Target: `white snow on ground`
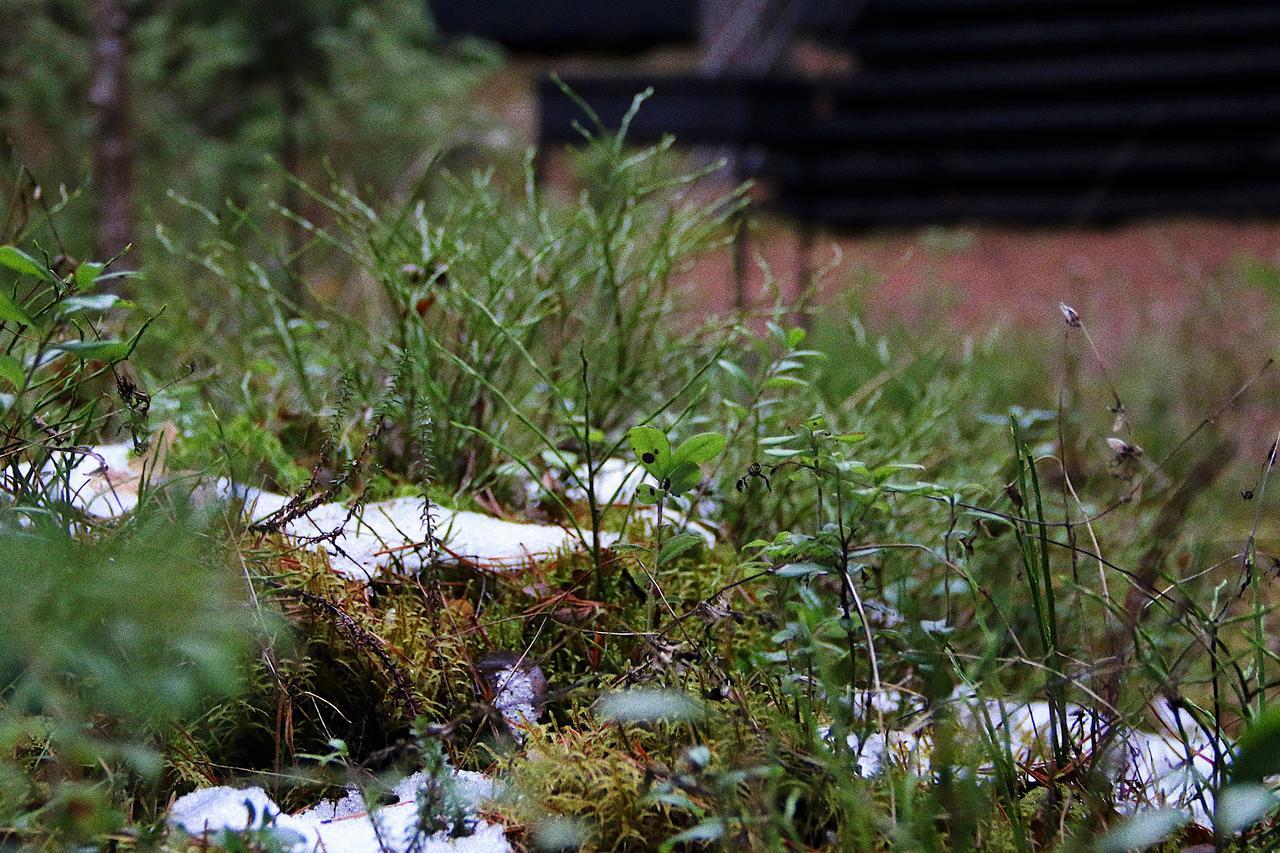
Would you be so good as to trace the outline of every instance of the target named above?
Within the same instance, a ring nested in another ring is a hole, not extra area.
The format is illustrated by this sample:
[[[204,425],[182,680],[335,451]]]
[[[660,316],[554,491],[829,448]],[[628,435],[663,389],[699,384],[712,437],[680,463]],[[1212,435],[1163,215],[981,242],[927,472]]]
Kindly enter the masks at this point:
[[[427,556],[428,529],[422,517],[422,501],[417,498],[401,498],[364,505],[351,518],[344,503],[326,503],[287,524],[283,532],[328,553],[331,567],[348,578],[368,580],[383,566],[400,565],[411,572],[422,567]],[[516,569],[581,545],[574,531],[556,526],[512,522],[473,512],[455,511],[433,506],[434,532],[443,543],[437,555],[446,562],[465,563],[492,570]],[[143,477],[143,462],[132,454],[132,445],[126,442],[85,448],[89,452],[77,456],[61,488],[67,501],[82,507],[89,514],[107,519],[135,510]],[[212,483],[211,495],[221,500],[241,500],[247,517],[259,521],[289,504],[287,497],[220,478]],[[644,471],[621,460],[607,460],[597,473],[597,488],[605,500],[618,491],[618,502],[629,503]],[[666,513],[666,521],[699,534],[711,546],[717,539],[707,524],[688,520],[686,515],[673,510]],[[633,509],[635,517],[656,523],[656,508],[646,506]],[[607,546],[617,541],[616,533],[602,537]],[[320,540],[339,529],[339,535]]]
[[[1179,732],[1178,715],[1163,698],[1150,705],[1165,730],[1156,733],[1124,728],[1112,732],[1108,722],[1082,706],[1067,702],[1067,727],[1073,743],[1087,754],[1096,744],[1105,751],[1102,762],[1115,781],[1116,805],[1124,814],[1161,806],[1183,809],[1199,824],[1210,826],[1214,799],[1205,782],[1213,768],[1214,751],[1211,736],[1199,728],[1186,713],[1181,715],[1181,727],[1186,733],[1185,744]],[[1050,710],[1048,702],[979,701],[957,690],[956,722],[976,733],[988,731],[988,720],[997,744],[1002,745],[1007,734],[1010,755],[1016,766],[1026,766],[1046,760],[1050,747]],[[859,771],[868,777],[882,772],[889,763],[921,777],[931,773],[932,738],[926,730],[920,729],[875,731],[864,738],[850,732],[847,743],[856,751]],[[1218,748],[1229,755],[1233,745],[1224,741]],[[985,773],[993,771],[990,764],[978,768]]]
[[[345,504],[325,504],[288,524],[284,532],[302,541],[340,531],[332,540],[316,541],[316,547],[328,552],[332,568],[352,579],[370,579],[378,567],[398,563],[409,571],[423,567],[430,551],[425,545],[429,532],[423,518],[423,504],[420,498],[402,498],[364,505],[352,518]],[[555,526],[511,522],[473,512],[455,511],[433,506],[434,533],[443,542],[438,554],[447,562],[461,562],[492,570],[516,569],[580,545],[575,533]],[[606,545],[618,538],[611,534],[603,538]]]
[[[625,505],[631,502],[640,484],[644,481],[645,471],[637,464],[619,459],[608,459],[597,466],[594,481],[594,490],[599,501]],[[587,498],[586,490],[580,485],[575,484],[566,489],[565,495],[574,501],[585,502]],[[585,466],[577,470],[577,476],[583,480],[587,479]]]
[[[303,543],[339,530],[339,534],[328,541],[315,541],[314,547],[325,550],[335,571],[354,579],[370,579],[380,567],[400,564],[410,571],[423,567],[428,529],[422,517],[422,501],[416,498],[402,498],[364,505],[350,519],[347,507],[339,503],[324,504],[288,524],[284,532]],[[492,570],[515,569],[580,545],[575,533],[556,526],[510,522],[478,513],[432,507],[435,534],[443,543],[438,555],[446,562],[462,562]],[[135,510],[144,467],[127,443],[94,446],[76,457],[61,487],[66,500],[83,508],[88,514],[108,519]],[[289,498],[220,478],[212,484],[212,494],[222,500],[242,500],[247,517],[258,521],[288,505]],[[603,543],[612,544],[618,536],[607,533]]]
[[[225,786],[219,786],[195,791],[176,800],[170,810],[168,822],[171,829],[180,830],[195,838],[207,837],[212,840],[224,832],[236,833],[273,827],[278,830],[296,833],[302,839],[293,849],[300,850],[314,850],[320,837],[309,824],[291,816],[283,814],[261,787],[239,789]]]
[[[1212,772],[1215,755],[1214,735],[1200,727],[1189,714],[1178,710],[1164,698],[1158,698],[1149,705],[1161,724],[1161,731],[1156,733],[1134,731],[1127,733],[1118,750],[1117,762],[1123,769],[1121,788],[1126,795],[1116,797],[1121,809],[1131,812],[1146,804],[1180,806],[1189,806],[1193,819],[1207,827],[1214,805],[1213,795],[1206,782]],[[1233,753],[1234,743],[1219,738],[1215,750],[1225,756]]]
[[[379,809],[376,814],[378,824],[376,832],[370,815],[358,815],[315,826],[319,841],[313,846],[294,848],[298,851],[326,851],[330,853],[399,853],[409,848],[417,815],[416,805],[412,802],[396,804]],[[480,821],[470,836],[450,840],[445,833],[437,833],[417,848],[423,853],[444,853],[449,850],[458,853],[503,853],[512,850],[501,826]]]
[[[619,459],[609,459],[598,465],[594,481],[594,488],[599,501],[625,507],[631,503],[640,484],[645,480],[646,474],[642,467],[635,463]],[[698,534],[711,546],[716,542],[715,530],[701,520],[712,516],[717,508],[714,502],[706,498],[700,500],[695,512],[690,512],[690,502],[687,497],[673,499],[680,509],[667,509],[664,515],[664,523],[672,524]],[[632,512],[634,518],[641,519],[653,524],[657,523],[657,511],[655,506],[636,505]],[[565,495],[572,500],[582,502],[587,500],[586,489],[576,484],[566,488]],[[577,476],[585,481],[586,471],[585,465],[577,471]],[[539,491],[533,484],[528,484],[533,490],[530,495]]]
[[[417,792],[428,780],[420,771],[402,780],[393,788],[398,801],[368,813],[359,792],[352,790],[339,801],[325,801],[297,815],[283,814],[262,788],[217,787],[199,790],[179,798],[170,809],[169,826],[196,838],[206,837],[215,842],[221,832],[239,833],[249,829],[275,828],[281,840],[294,840],[286,849],[293,853],[324,851],[331,853],[397,853],[408,849],[417,831]],[[504,853],[511,850],[501,826],[476,818],[471,835],[453,840],[444,832],[434,834],[417,848],[425,853]],[[480,774],[467,771],[453,771],[457,790],[472,808],[493,794],[492,782]]]
[[[218,478],[214,486],[215,493],[219,499],[229,501],[240,501],[247,517],[255,519],[263,518],[284,508],[291,500],[287,497],[236,483],[226,478]]]
[[[538,706],[546,691],[546,679],[540,667],[526,662],[517,665],[514,660],[510,665],[494,666],[485,670],[485,677],[492,691],[492,705],[500,713],[518,740],[523,740],[523,728],[538,721],[541,714]]]
[[[1161,700],[1151,705],[1164,730],[1154,733],[1122,728],[1107,741],[1108,724],[1080,705],[1068,705],[1068,727],[1076,744],[1107,743],[1107,764],[1115,769],[1117,805],[1124,811],[1163,805],[1186,809],[1197,822],[1207,825],[1214,802],[1203,781],[1213,769],[1214,747],[1211,736]],[[335,570],[352,579],[370,579],[380,567],[398,563],[410,570],[423,566],[427,533],[419,498],[403,498],[365,505],[351,519],[344,504],[325,504],[289,524],[284,531],[301,542],[341,529],[333,541],[319,541]],[[199,832],[206,821],[210,830],[243,830],[248,822],[247,798],[257,814],[270,813],[280,828],[296,830],[308,842],[323,841],[327,846],[298,849],[377,850],[373,829],[359,796],[321,805],[297,817],[282,815],[261,789],[213,788],[187,795],[175,804],[170,823]],[[432,507],[436,536],[443,541],[440,557],[495,570],[519,568],[580,544],[573,532],[554,526],[514,523],[479,514]],[[94,446],[76,457],[61,485],[64,498],[98,517],[114,517],[134,510],[143,467],[129,443]],[[958,692],[957,718],[976,732],[987,729],[980,712],[984,708],[1001,741],[1007,726],[1011,752],[1017,764],[1033,763],[1047,755],[1049,712],[1047,702],[982,702]],[[931,745],[927,732],[918,730],[849,735],[850,745],[859,750],[858,767],[866,776],[880,773],[888,761],[920,775],[929,774]],[[287,505],[289,498],[222,480],[213,484],[216,497],[242,499],[247,517],[259,520]],[[620,460],[608,460],[599,471],[597,485],[605,499],[620,489],[617,501],[629,502],[640,479],[639,469]],[[528,682],[516,676],[504,680],[500,709],[511,722],[536,714],[526,697]],[[481,851],[508,849],[499,829],[483,824],[474,837],[436,848]],[[409,794],[406,802],[379,810],[379,827],[412,827],[414,809]],[[884,695],[870,705],[887,714],[896,703]],[[714,535],[696,523],[688,526],[713,543]],[[645,507],[636,511],[653,521],[655,508]],[[1219,752],[1230,753],[1231,743],[1219,743]]]
[[[534,676],[530,671],[514,667],[497,670],[493,679],[498,685],[493,702],[494,706],[511,725],[515,727],[535,722],[539,716],[534,706],[535,701]]]
[[[919,707],[919,701],[913,696],[894,689],[883,689],[878,691],[873,690],[861,691],[853,697],[853,702],[852,706],[855,714],[865,718],[870,718],[874,714],[888,715],[903,710],[910,710]]]
[[[43,466],[41,474],[45,481],[54,485],[59,498],[82,508],[89,514],[101,517],[114,517],[131,511],[137,506],[142,470],[142,461],[132,457],[132,443],[120,443],[79,448],[60,453],[58,460],[52,460]],[[59,465],[65,469],[60,475],[58,470]]]
[[[924,776],[930,771],[929,754],[932,748],[930,739],[915,732],[903,731],[889,731],[886,735],[875,731],[862,740],[854,732],[848,735],[849,746],[856,752],[856,760],[859,772],[865,778],[883,773],[887,765],[904,768],[913,775]]]
[[[62,453],[57,462],[67,468],[60,476],[54,461],[46,462],[41,472],[46,481],[53,485],[59,498],[98,518],[113,518],[131,512],[137,507],[145,472],[151,479],[154,487],[159,470],[145,471],[146,463],[134,453],[131,441],[80,448]],[[243,500],[246,508],[262,515],[278,509],[288,502],[288,498],[236,484],[224,478],[214,481],[211,492],[201,492],[197,479],[189,478],[181,482],[198,496],[226,500],[234,497]]]
[[[1067,702],[1067,729],[1073,743],[1086,753],[1095,746],[1105,750],[1102,761],[1116,781],[1116,802],[1122,811],[1133,812],[1145,807],[1168,806],[1187,809],[1195,821],[1208,826],[1213,803],[1211,791],[1204,790],[1213,766],[1213,749],[1210,736],[1201,730],[1187,714],[1181,714],[1181,728],[1186,734],[1185,743],[1179,731],[1179,714],[1162,697],[1149,705],[1163,727],[1161,732],[1149,732],[1123,727],[1113,732],[1110,722],[1085,707]],[[1047,702],[1002,703],[990,699],[984,704],[1000,738],[1006,720],[1014,759],[1019,762],[1042,760],[1049,754],[1050,709]],[[1224,754],[1230,754],[1233,745],[1225,742],[1219,745]],[[966,707],[976,715],[977,705],[970,700]]]
[[[305,815],[309,823],[320,822],[328,822],[361,814],[367,812],[367,805],[364,797],[358,790],[350,789],[345,796],[337,800],[325,800],[302,812],[300,816]]]

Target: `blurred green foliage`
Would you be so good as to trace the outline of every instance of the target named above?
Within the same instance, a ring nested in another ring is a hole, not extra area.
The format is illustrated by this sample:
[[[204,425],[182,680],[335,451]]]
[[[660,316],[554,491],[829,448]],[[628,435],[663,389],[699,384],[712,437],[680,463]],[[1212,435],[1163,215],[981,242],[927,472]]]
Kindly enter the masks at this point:
[[[193,366],[202,381],[181,383],[155,401],[180,424],[179,450],[189,459],[221,467],[245,456],[226,452],[227,413],[241,413],[278,440],[293,458],[315,462],[326,442],[332,456],[324,465],[339,468],[357,455],[378,416],[389,422],[377,460],[393,476],[414,477],[414,464],[425,465],[451,492],[493,486],[498,465],[543,453],[569,471],[584,459],[584,421],[615,445],[639,413],[674,417],[673,400],[701,383],[721,349],[744,331],[720,319],[700,323],[678,281],[695,260],[722,245],[743,196],[734,190],[706,205],[680,205],[681,195],[699,191],[706,173],[681,174],[668,142],[635,152],[602,137],[572,158],[584,181],[579,197],[569,204],[536,187],[530,160],[519,185],[490,170],[463,176],[443,163],[434,164],[417,192],[403,201],[366,200],[338,180],[321,188],[299,183],[303,194],[323,205],[333,224],[309,230],[304,269],[350,269],[342,292],[325,294],[322,273],[299,281],[310,297],[296,302],[288,297],[289,259],[266,235],[281,225],[281,213],[266,203],[211,209],[180,198],[173,206],[198,212],[204,227],[187,240],[163,227],[158,234],[172,258],[149,275],[150,290],[167,306],[142,360],[171,369],[174,359]],[[267,474],[279,484],[290,478],[274,453]],[[197,277],[211,284],[190,288]]]
[[[294,0],[275,2],[187,0],[123,1],[129,16],[131,118],[138,165],[140,220],[172,190],[217,206],[226,197],[244,203],[258,195],[289,201],[288,187],[280,171],[267,165],[270,157],[297,173],[319,175],[329,168],[387,196],[405,193],[435,156],[445,151],[461,156],[481,145],[491,125],[467,94],[495,66],[496,54],[477,42],[444,45],[432,28],[426,4],[415,0]],[[0,0],[0,140],[0,154],[10,145],[8,160],[26,165],[46,187],[89,185],[93,123],[88,90],[92,69],[88,0]],[[95,207],[92,196],[74,206],[62,229],[71,244],[92,225]]]
[[[239,660],[251,636],[243,579],[237,581],[202,519],[185,513],[178,518],[157,509],[140,513],[124,530],[104,537],[81,537],[39,514],[5,513],[0,535],[0,595],[5,596],[7,628],[0,643],[0,670],[3,674],[4,713],[11,726],[14,714],[33,715],[60,727],[56,733],[81,750],[109,746],[108,756],[146,746],[146,730],[192,712],[207,698],[229,694],[237,685]],[[98,715],[105,715],[98,736],[84,726]],[[152,755],[145,767],[158,770],[158,757]],[[135,763],[144,756],[132,751]]]
[[[149,478],[119,486],[139,499],[137,510],[116,524],[86,512],[87,471],[98,464],[85,445],[109,429],[131,433],[139,449],[151,440],[146,394],[135,387],[125,361],[147,324],[121,339],[111,335],[126,327],[132,305],[101,289],[116,276],[100,263],[86,262],[72,268],[50,263],[33,247],[0,246],[0,435],[4,436],[0,485],[0,599],[5,602],[4,629],[0,634],[0,828],[8,832],[45,834],[63,844],[115,831],[126,819],[119,806],[130,791],[159,782],[164,765],[162,745],[168,732],[234,692],[243,677],[243,659],[265,617],[252,618],[246,582],[234,573],[212,517],[196,515],[187,505],[187,488],[166,489]]]

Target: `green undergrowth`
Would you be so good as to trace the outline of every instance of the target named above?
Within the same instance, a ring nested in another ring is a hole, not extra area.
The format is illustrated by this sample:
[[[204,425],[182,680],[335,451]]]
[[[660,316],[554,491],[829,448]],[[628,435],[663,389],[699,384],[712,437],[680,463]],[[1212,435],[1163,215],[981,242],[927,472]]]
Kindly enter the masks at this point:
[[[683,174],[669,144],[638,150],[597,132],[576,152],[577,195],[552,199],[535,183],[532,157],[521,181],[433,167],[407,202],[380,207],[338,180],[323,189],[282,176],[321,209],[299,254],[273,238],[290,213],[268,203],[209,209],[175,195],[176,208],[209,224],[204,234],[156,232],[167,259],[123,281],[110,264],[62,266],[48,249],[51,220],[4,235],[1,316],[5,496],[0,521],[7,598],[21,619],[0,645],[0,834],[36,846],[158,844],[171,798],[206,784],[259,783],[291,811],[352,786],[371,791],[395,773],[441,762],[494,774],[504,791],[483,809],[529,849],[1062,849],[1204,842],[1207,832],[1142,804],[1132,822],[1116,800],[1103,750],[1063,725],[1069,706],[1093,708],[1114,724],[1154,729],[1151,700],[1172,699],[1206,730],[1247,743],[1214,755],[1203,788],[1250,805],[1214,820],[1220,845],[1266,847],[1275,833],[1271,795],[1257,787],[1275,771],[1274,553],[1274,378],[1257,346],[1235,351],[1193,323],[1127,361],[1110,357],[1103,323],[1064,306],[1048,334],[998,332],[963,340],[864,325],[855,304],[804,312],[768,294],[758,309],[707,319],[696,310],[689,270],[732,242],[745,195],[701,188],[709,174]],[[389,565],[368,583],[343,579],[320,552],[244,522],[229,506],[181,484],[218,477],[351,506],[399,496],[569,529],[574,546],[534,566],[503,572],[437,559],[413,574]],[[166,465],[147,472],[137,510],[114,520],[87,515],[65,492],[84,447],[123,436]],[[995,724],[974,724],[959,696],[1042,701],[1055,723],[1032,756],[1018,754]],[[539,667],[548,684],[535,720],[511,727],[496,710],[490,671],[515,659]],[[874,773],[857,746],[896,730],[926,738],[930,772],[893,761]],[[636,495],[599,493],[593,475],[618,459],[644,476]],[[319,273],[331,259],[350,279],[328,296]]]

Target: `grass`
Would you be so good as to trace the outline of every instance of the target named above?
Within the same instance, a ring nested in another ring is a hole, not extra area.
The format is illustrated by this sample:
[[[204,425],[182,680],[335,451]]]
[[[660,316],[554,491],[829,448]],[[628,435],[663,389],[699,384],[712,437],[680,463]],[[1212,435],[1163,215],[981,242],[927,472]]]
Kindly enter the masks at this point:
[[[1200,319],[1126,363],[1109,361],[1105,328],[1071,309],[1046,332],[1007,332],[972,341],[865,328],[856,309],[827,304],[797,320],[785,301],[726,317],[696,318],[679,280],[694,260],[732,241],[743,194],[693,203],[702,174],[681,175],[668,143],[640,151],[596,133],[578,151],[579,192],[568,202],[548,198],[532,177],[430,170],[409,200],[385,210],[342,186],[293,185],[326,212],[322,223],[270,204],[209,210],[174,194],[173,205],[203,231],[156,229],[166,254],[133,283],[113,281],[111,262],[62,270],[48,253],[53,217],[4,236],[4,503],[0,518],[8,597],[23,626],[2,642],[0,833],[51,850],[76,842],[143,846],[157,840],[170,796],[210,782],[259,781],[290,808],[398,768],[449,761],[502,776],[509,792],[490,807],[519,843],[599,849],[1082,849],[1207,843],[1258,850],[1273,844],[1274,672],[1274,377],[1264,345],[1215,341],[1202,324],[1230,309],[1212,289]],[[519,573],[493,574],[435,563],[415,577],[386,571],[366,587],[335,576],[322,558],[215,505],[193,511],[188,478],[155,472],[135,513],[110,522],[80,513],[64,494],[81,447],[124,434],[142,445],[173,424],[167,469],[266,485],[308,500],[363,502],[405,493],[575,529],[582,548]],[[1200,788],[1234,805],[1194,827],[1145,798],[1117,803],[1117,749],[1126,728],[1156,729],[1152,704],[1176,708],[1174,746],[1209,755]],[[542,721],[513,736],[484,691],[483,662],[497,651],[535,661],[551,682]],[[643,468],[648,482],[634,501],[597,490],[595,474],[612,458]],[[1048,724],[1036,750],[1019,749],[1016,719],[985,701],[1044,703]],[[351,286],[331,299],[297,269],[339,268]],[[713,547],[685,528],[700,513],[720,531]],[[874,758],[874,744],[897,739],[903,760]],[[280,247],[294,227],[309,235],[298,256]]]

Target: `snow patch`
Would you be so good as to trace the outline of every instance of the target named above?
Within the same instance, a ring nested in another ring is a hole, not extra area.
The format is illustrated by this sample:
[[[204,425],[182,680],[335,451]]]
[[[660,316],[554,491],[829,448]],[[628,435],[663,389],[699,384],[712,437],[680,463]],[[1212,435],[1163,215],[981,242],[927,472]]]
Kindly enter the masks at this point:
[[[638,488],[645,479],[646,474],[642,467],[634,462],[613,458],[604,461],[597,466],[593,484],[597,499],[603,504],[626,507],[635,499]],[[667,509],[663,516],[665,522],[698,534],[712,547],[716,541],[714,530],[699,519],[711,518],[718,508],[716,502],[704,497],[695,508],[688,497],[672,498],[677,508]],[[577,502],[587,502],[587,490],[578,484],[586,479],[587,467],[581,466],[576,473],[578,480],[564,491],[567,498]],[[655,506],[636,506],[632,513],[633,518],[644,520],[653,525],[657,523],[657,511]],[[539,491],[536,486],[530,483],[535,491]]]
[[[138,492],[142,478],[142,461],[132,455],[133,445],[128,442],[81,448],[57,454],[60,458],[46,463],[40,473],[56,485],[58,496],[66,502],[81,508],[89,515],[105,518],[110,518],[132,511],[138,505]],[[58,465],[64,466],[64,471],[59,476]]]
[[[530,662],[505,654],[495,656],[481,663],[480,667],[490,690],[492,704],[506,722],[517,739],[523,740],[523,728],[537,722],[541,715],[540,704],[545,697],[547,682],[541,668]]]
[[[629,504],[635,496],[638,487],[644,480],[645,472],[638,464],[619,459],[608,459],[597,465],[593,484],[596,497],[602,504],[625,505]],[[575,501],[583,502],[587,500],[586,488],[576,484],[566,488],[566,496]],[[578,483],[585,480],[587,469],[584,465],[577,470]]]
[[[305,543],[310,541],[329,555],[331,568],[352,579],[369,580],[380,566],[398,565],[411,572],[422,568],[429,561],[430,549],[426,544],[432,529],[441,543],[438,556],[445,561],[468,564],[492,570],[514,570],[581,545],[575,533],[556,526],[510,522],[478,513],[430,507],[434,524],[430,529],[423,516],[423,501],[419,498],[402,498],[363,505],[353,513],[341,503],[324,504],[287,524],[283,532]],[[601,538],[606,545],[616,542],[617,536],[609,533]],[[255,499],[262,501],[265,494],[259,493]]]
[[[534,676],[530,670],[512,667],[496,670],[493,680],[497,685],[493,702],[494,706],[511,726],[516,727],[535,722],[539,716],[534,706],[535,701]]]
[[[429,554],[429,528],[423,517],[423,504],[420,498],[402,498],[363,505],[352,514],[344,503],[326,503],[287,524],[282,532],[304,545],[311,544],[327,552],[333,569],[351,579],[368,580],[382,567],[399,565],[410,572],[422,568]],[[491,570],[513,570],[581,545],[575,532],[556,526],[511,522],[474,512],[458,511],[432,506],[433,532],[442,543],[437,556],[445,562],[464,563]],[[77,455],[58,485],[65,499],[91,515],[109,519],[132,511],[138,506],[138,491],[143,479],[143,461],[133,454],[130,442],[94,446]],[[221,501],[240,501],[247,519],[262,520],[288,506],[290,498],[221,478],[210,483],[203,494]],[[601,541],[607,546],[617,541],[617,534],[604,534]],[[55,469],[50,464],[45,474],[52,477]]]
[[[220,786],[189,793],[175,801],[171,808],[168,822],[171,829],[181,830],[194,838],[206,838],[216,840],[222,833],[273,832],[281,841],[288,841],[288,832],[298,835],[289,849],[296,850],[311,850],[317,846],[320,836],[306,821],[283,814],[262,788],[256,787],[242,789]]]
[[[1066,726],[1072,742],[1085,752],[1102,749],[1101,762],[1115,781],[1114,791],[1117,808],[1126,815],[1151,807],[1180,808],[1201,825],[1210,826],[1214,802],[1208,782],[1213,767],[1214,745],[1211,736],[1162,698],[1150,705],[1165,731],[1151,732],[1114,726],[1099,714],[1078,704],[1066,703]],[[1000,747],[1007,743],[1013,763],[1021,769],[1049,759],[1051,708],[1045,701],[978,700],[972,693],[959,689],[954,696],[956,722],[974,733],[988,732]],[[848,733],[847,744],[856,753],[859,772],[865,776],[879,775],[891,764],[921,778],[931,774],[932,735],[925,726],[911,729]],[[862,699],[861,706],[877,706],[887,696]],[[1230,754],[1234,746],[1225,740],[1216,746],[1224,754]],[[989,764],[977,768],[982,773],[991,773],[995,769]],[[830,727],[824,727],[823,738],[830,739]],[[1179,722],[1186,739],[1179,734]]]
[[[420,771],[401,780],[392,790],[399,801],[369,812],[359,792],[351,789],[341,800],[323,802],[295,816],[283,814],[262,788],[217,787],[199,790],[179,798],[170,809],[169,826],[193,837],[214,840],[224,832],[266,831],[271,833],[288,853],[310,853],[317,850],[346,853],[402,853],[412,848],[425,853],[508,853],[511,849],[502,827],[474,816],[471,835],[452,839],[443,831],[424,839],[417,838],[418,813],[417,794],[430,780]],[[457,791],[471,808],[493,795],[493,782],[481,774],[468,771],[453,771]]]

